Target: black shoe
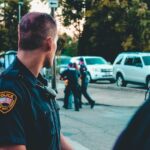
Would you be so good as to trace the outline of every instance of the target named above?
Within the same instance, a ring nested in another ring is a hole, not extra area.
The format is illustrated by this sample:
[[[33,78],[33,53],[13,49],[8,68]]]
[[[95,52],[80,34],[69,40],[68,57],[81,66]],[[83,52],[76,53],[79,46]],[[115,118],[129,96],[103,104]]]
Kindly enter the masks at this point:
[[[63,105],[63,108],[68,109],[69,109],[69,108]]]
[[[92,101],[91,104],[91,109],[94,108],[95,104],[95,101]]]
[[[74,110],[79,112],[79,109],[76,109]]]

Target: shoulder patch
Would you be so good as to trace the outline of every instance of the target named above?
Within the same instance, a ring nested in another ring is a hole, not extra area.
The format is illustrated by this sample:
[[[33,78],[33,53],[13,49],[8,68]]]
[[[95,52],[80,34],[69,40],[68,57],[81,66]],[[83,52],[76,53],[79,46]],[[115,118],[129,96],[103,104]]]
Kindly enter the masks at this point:
[[[12,110],[15,105],[16,101],[17,101],[17,97],[14,93],[7,91],[3,91],[1,92],[0,93],[0,113],[6,114],[7,113],[11,110]]]

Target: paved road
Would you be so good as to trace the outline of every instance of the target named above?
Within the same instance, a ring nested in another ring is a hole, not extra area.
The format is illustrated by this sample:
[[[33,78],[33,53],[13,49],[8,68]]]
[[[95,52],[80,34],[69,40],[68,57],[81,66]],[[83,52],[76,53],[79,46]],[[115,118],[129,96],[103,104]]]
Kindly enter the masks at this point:
[[[89,86],[88,90],[91,96],[96,102],[98,104],[110,105],[117,106],[133,107],[137,107],[141,105],[144,101],[145,93],[145,89],[141,88],[143,87],[130,85],[126,88],[121,88],[117,87],[113,84],[104,84],[102,81],[101,83],[91,84]],[[64,88],[63,82],[59,82],[58,85],[58,89],[59,93],[57,98],[60,99],[62,99],[64,94],[63,92],[63,88]],[[83,96],[83,102],[87,102],[84,98]]]
[[[75,149],[76,150],[84,150],[83,147],[88,149],[86,150],[111,150],[116,140],[116,139],[120,133],[122,131],[133,114],[135,112],[136,108],[117,107],[107,106],[97,106],[92,110],[86,105],[85,104],[83,108],[80,112],[76,112],[73,110],[66,110],[62,108],[61,107],[60,113],[62,126],[62,130],[63,134],[73,141],[81,145],[83,146],[78,148],[77,144],[73,145]]]
[[[91,96],[95,99],[97,104],[92,111],[88,105],[84,105],[82,110],[80,112],[76,112],[72,109],[73,110],[66,110],[61,107],[61,111],[60,112],[61,116],[62,128],[62,132],[70,139],[74,142],[73,144],[76,150],[111,150],[113,145],[121,131],[122,131],[134,113],[138,108],[144,101],[144,97],[145,91],[142,87],[137,88],[137,87],[120,88],[116,87],[112,84],[106,84],[99,83],[95,84],[90,84],[89,89],[88,89]],[[59,93],[57,97],[59,100],[63,98],[63,85],[61,81],[58,86]],[[61,106],[62,106],[62,102],[59,102]],[[86,102],[85,98],[83,101]],[[81,146],[78,145],[83,145]]]

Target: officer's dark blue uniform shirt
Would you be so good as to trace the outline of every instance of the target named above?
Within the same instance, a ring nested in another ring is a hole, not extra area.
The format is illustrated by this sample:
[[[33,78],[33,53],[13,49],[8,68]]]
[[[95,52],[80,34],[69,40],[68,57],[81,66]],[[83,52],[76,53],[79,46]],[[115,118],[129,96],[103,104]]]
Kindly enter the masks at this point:
[[[80,66],[80,70],[82,82],[82,86],[83,84],[87,84],[89,81],[88,77],[86,76],[88,75],[87,68],[85,64],[81,64]]]
[[[78,82],[80,74],[79,71],[78,71],[74,68],[67,68],[69,69],[64,70],[61,75],[61,77],[64,77],[62,78],[68,79],[68,85],[73,86],[78,86]]]
[[[47,82],[39,74],[39,78],[35,78],[33,74],[16,58],[12,65],[1,75],[0,80],[0,146],[5,145],[26,145],[27,150],[60,150],[60,131],[59,108],[55,100],[55,94],[53,91],[49,91],[46,87]]]

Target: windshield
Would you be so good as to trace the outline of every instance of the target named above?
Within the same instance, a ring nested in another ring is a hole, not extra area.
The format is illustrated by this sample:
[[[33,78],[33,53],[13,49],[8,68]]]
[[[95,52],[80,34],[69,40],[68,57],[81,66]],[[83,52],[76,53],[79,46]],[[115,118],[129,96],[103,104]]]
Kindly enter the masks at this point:
[[[103,64],[107,64],[106,60],[105,60],[102,58],[85,58],[86,64],[89,65],[98,65],[96,64],[100,65]]]
[[[143,60],[145,65],[148,66],[146,65],[150,65],[150,56],[143,56]]]
[[[68,64],[70,62],[70,58],[64,58],[63,59],[62,58],[60,62],[62,63],[60,64]]]

